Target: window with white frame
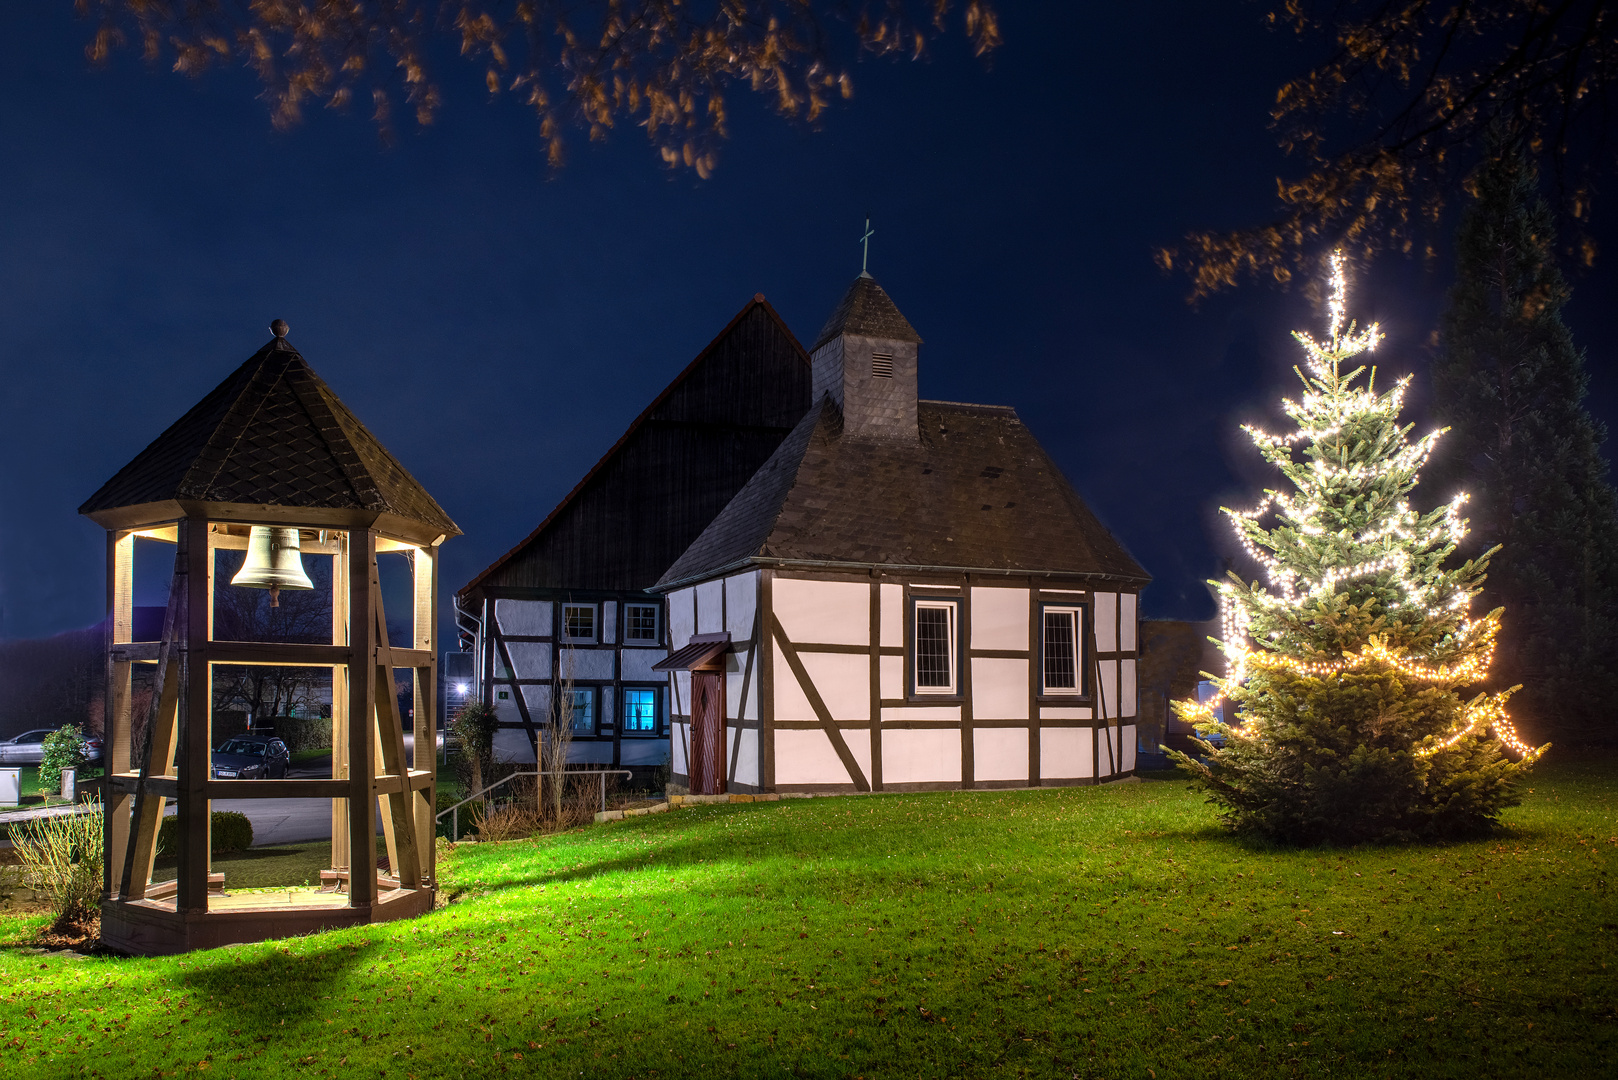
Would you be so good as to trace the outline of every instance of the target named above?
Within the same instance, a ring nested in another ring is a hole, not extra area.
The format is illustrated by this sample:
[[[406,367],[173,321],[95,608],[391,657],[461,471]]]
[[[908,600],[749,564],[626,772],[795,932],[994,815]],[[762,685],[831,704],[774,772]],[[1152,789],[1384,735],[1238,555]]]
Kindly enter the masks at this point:
[[[657,732],[656,690],[652,688],[638,688],[630,687],[623,690],[623,730],[626,735],[632,734],[651,735]]]
[[[957,650],[958,600],[915,599],[913,609],[913,682],[915,693],[952,695],[957,693]]]
[[[1080,636],[1083,627],[1082,608],[1077,606],[1044,606],[1042,614],[1042,686],[1045,694],[1080,694],[1083,687]]]
[[[562,609],[562,636],[564,641],[577,643],[594,642],[597,636],[597,609],[595,604],[579,604],[565,603]]]
[[[625,632],[624,639],[626,643],[655,644],[659,639],[659,606],[655,604],[627,604],[625,608]]]
[[[596,731],[596,690],[592,687],[572,688],[564,700],[569,715],[564,718],[575,735],[594,735]]]

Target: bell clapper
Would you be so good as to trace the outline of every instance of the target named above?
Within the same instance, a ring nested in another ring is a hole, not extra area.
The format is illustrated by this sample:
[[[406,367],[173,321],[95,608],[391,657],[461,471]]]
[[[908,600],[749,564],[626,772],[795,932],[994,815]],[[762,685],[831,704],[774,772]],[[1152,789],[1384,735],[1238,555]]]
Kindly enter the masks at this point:
[[[280,585],[276,584],[270,586],[269,591],[271,603],[271,607],[279,607],[279,599]]]

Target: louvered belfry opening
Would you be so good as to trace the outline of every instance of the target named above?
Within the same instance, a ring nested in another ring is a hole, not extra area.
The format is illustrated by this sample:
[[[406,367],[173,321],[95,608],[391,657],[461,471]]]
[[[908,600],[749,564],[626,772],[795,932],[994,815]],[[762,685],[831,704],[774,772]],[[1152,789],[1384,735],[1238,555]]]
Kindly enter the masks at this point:
[[[108,530],[106,853],[101,935],[109,947],[134,954],[163,954],[409,916],[431,910],[434,891],[436,608],[439,544],[460,530],[311,369],[276,320],[273,338],[89,498],[80,511]],[[283,800],[323,800],[329,804],[330,860],[318,883],[269,891],[241,887],[212,859],[210,829],[215,803],[228,800],[249,809]],[[275,749],[285,717],[249,717],[214,706],[230,683],[258,672],[292,678],[330,715],[331,755],[326,775],[300,775]],[[159,640],[134,641],[136,542],[171,546],[174,568]],[[383,601],[383,567],[402,567],[392,613],[393,635]],[[413,727],[424,736],[412,745],[398,701],[401,677],[413,694]],[[153,692],[137,718],[133,691],[137,666],[147,669]],[[170,850],[159,853],[159,831],[171,807],[176,823]],[[271,750],[253,766],[252,749]]]

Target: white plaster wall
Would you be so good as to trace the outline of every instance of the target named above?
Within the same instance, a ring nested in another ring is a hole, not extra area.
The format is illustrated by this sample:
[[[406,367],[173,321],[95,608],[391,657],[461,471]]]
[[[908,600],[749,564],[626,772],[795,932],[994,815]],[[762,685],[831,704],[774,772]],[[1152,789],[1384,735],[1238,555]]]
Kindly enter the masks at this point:
[[[1137,660],[1124,658],[1121,662],[1120,681],[1120,696],[1121,700],[1120,715],[1126,717],[1135,716],[1138,712],[1137,685]]]
[[[735,782],[757,787],[759,782],[758,733],[755,729],[736,729],[731,752],[735,762]]]
[[[1029,646],[1029,595],[1026,589],[975,587],[970,590],[971,647],[975,649],[1016,650],[1027,650]]]
[[[690,709],[690,699],[691,677],[689,672],[681,671],[674,673],[674,699],[670,707],[671,713],[689,717]]]
[[[1116,660],[1103,660],[1098,663],[1101,688],[1102,717],[1111,718],[1118,716],[1118,693],[1117,684],[1118,664]]]
[[[550,643],[508,642],[506,646],[517,678],[526,679],[536,679],[549,678],[551,674],[551,653],[552,647]]]
[[[959,783],[962,777],[961,736],[959,730],[937,729],[890,729],[882,729],[883,778],[885,784],[940,782]]]
[[[745,705],[742,695],[744,674],[747,656],[744,652],[727,652],[723,657],[725,668],[725,705],[727,718],[733,720],[746,716]]]
[[[833,582],[783,578],[776,578],[773,585],[772,600],[773,610],[788,638],[795,644],[816,643],[868,645],[870,585],[856,582]]]
[[[519,688],[530,715],[536,724],[543,724],[549,716],[552,699],[552,689],[550,685],[526,685]]]
[[[701,582],[695,587],[696,605],[696,633],[715,633],[725,629],[723,604],[724,594],[724,583],[721,579]]]
[[[689,744],[689,724],[680,722],[670,724],[671,736],[671,763],[672,771],[684,775],[689,775],[689,768],[687,754],[687,748]]]
[[[903,656],[880,656],[879,661],[879,690],[881,698],[891,700],[904,698],[904,665],[905,661]]]
[[[601,638],[602,642],[608,644],[615,643],[617,631],[617,601],[604,601],[601,606],[602,633]]]
[[[869,657],[862,655],[838,654],[820,654],[800,652],[799,657],[806,671],[831,715],[835,720],[870,720]]]
[[[975,718],[990,719],[1029,719],[1029,673],[1028,660],[974,657],[971,659],[973,712]]]
[[[1028,728],[987,728],[973,730],[974,756],[974,775],[977,780],[1011,781],[1028,779],[1029,752]]]
[[[789,787],[794,784],[845,784],[853,782],[824,730],[789,729],[774,731],[776,787]]]
[[[611,741],[574,741],[569,748],[568,760],[570,764],[610,764],[613,756],[613,746]]]
[[[1093,753],[1094,749],[1094,737],[1090,728],[1042,728],[1040,734],[1041,777],[1056,779],[1090,778],[1094,775]]]
[[[1096,766],[1097,776],[1107,776],[1117,772],[1121,749],[1115,729],[1108,727],[1097,728]],[[1109,758],[1108,748],[1111,744],[1111,754]]]
[[[1091,709],[1087,707],[1047,706],[1041,706],[1039,715],[1044,719],[1091,719]]]
[[[552,629],[551,602],[498,599],[495,603],[495,615],[501,634],[507,636],[550,636]]]
[[[1123,741],[1122,754],[1123,769],[1126,771],[1135,769],[1136,763],[1137,743],[1138,735],[1136,725],[1123,725],[1122,730]]]
[[[668,656],[667,650],[643,648],[625,648],[621,654],[622,678],[626,681],[662,683],[666,677],[665,673],[653,671],[653,666]]]
[[[1117,593],[1097,592],[1094,596],[1094,604],[1095,634],[1098,652],[1115,652],[1117,648],[1116,618],[1117,614]]]
[[[728,629],[731,633],[733,642],[745,642],[752,639],[757,608],[759,574],[757,570],[728,577],[723,581]]]
[[[601,687],[598,696],[598,727],[608,732],[617,725],[617,715],[612,687]]]
[[[686,588],[670,593],[668,597],[669,643],[671,647],[677,649],[684,646],[695,632],[694,604],[695,588]]]
[[[566,679],[570,676],[577,681],[610,680],[614,677],[614,664],[616,651],[608,649],[592,649],[564,648],[561,652],[559,671],[561,678]]]
[[[492,697],[494,711],[497,719],[502,723],[521,723],[521,715],[516,702],[516,688],[504,685],[496,685],[493,689]],[[507,695],[505,699],[500,698],[502,693]]]
[[[884,707],[882,711],[882,721],[944,721],[960,723],[961,719],[961,706],[904,706],[902,707]]]
[[[774,719],[782,721],[814,721],[818,718],[789,666],[779,646],[772,642],[774,695],[773,710]]]
[[[1134,651],[1137,646],[1137,631],[1138,621],[1136,594],[1120,594],[1120,651]]]
[[[498,730],[494,733],[493,746],[493,756],[497,762],[518,763],[533,763],[536,759],[526,732],[521,730]]]
[[[884,647],[904,647],[904,590],[902,585],[885,583],[880,586],[880,645]]]
[[[667,760],[669,753],[669,744],[662,739],[632,738],[624,737],[620,744],[620,762],[625,765],[658,765]]]

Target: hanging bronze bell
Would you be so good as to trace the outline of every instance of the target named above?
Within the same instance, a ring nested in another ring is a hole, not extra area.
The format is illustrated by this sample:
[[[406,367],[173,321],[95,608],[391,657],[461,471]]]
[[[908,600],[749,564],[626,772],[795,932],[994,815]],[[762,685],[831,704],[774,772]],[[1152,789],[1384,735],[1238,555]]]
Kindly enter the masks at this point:
[[[279,593],[281,589],[309,590],[314,586],[301,565],[299,529],[252,526],[246,558],[241,569],[230,581],[233,586],[270,590],[272,606],[279,606]]]

